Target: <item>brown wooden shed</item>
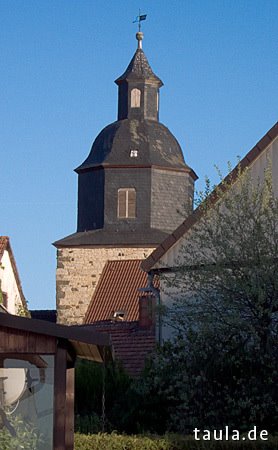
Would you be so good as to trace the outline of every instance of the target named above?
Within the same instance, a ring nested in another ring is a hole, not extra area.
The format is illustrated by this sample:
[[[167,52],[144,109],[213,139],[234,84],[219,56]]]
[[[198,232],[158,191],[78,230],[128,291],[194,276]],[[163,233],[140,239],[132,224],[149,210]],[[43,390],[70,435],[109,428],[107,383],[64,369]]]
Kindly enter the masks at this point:
[[[0,313],[0,444],[8,439],[19,439],[24,435],[36,441],[36,450],[72,450],[74,445],[74,365],[77,357],[83,358],[102,363],[106,359],[112,359],[110,336],[74,327],[60,325],[44,321]]]

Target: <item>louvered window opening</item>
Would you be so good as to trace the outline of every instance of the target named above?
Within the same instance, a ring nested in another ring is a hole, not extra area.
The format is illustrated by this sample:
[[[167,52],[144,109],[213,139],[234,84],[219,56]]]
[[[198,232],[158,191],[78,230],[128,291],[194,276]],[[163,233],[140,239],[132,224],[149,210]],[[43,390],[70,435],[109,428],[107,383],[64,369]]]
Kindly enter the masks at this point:
[[[118,218],[135,218],[136,216],[136,190],[132,188],[127,188],[123,189],[119,189],[118,192]]]
[[[136,107],[140,107],[141,91],[139,89],[135,88],[131,90],[131,106],[132,108]]]

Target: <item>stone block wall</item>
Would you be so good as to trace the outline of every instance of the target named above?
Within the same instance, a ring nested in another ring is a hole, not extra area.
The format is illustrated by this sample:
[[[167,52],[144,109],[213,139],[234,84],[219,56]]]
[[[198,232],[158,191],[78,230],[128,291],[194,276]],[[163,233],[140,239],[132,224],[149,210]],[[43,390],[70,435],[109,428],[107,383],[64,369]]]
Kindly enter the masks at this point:
[[[146,247],[144,248],[62,248],[57,250],[56,294],[57,316],[57,322],[68,325],[75,324],[82,324],[88,307],[106,261],[111,260],[144,259],[153,251],[155,247]]]

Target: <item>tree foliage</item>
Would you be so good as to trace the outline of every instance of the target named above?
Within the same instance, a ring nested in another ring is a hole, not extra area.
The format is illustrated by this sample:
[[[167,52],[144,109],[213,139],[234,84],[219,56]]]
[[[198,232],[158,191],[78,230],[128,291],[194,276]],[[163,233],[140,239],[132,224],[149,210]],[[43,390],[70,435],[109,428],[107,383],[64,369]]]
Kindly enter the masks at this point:
[[[209,183],[198,207],[202,218],[184,241],[180,254],[175,262],[175,270],[162,281],[171,300],[166,316],[176,331],[175,338],[161,347],[141,378],[133,381],[117,366],[107,368],[105,379],[106,401],[106,432],[115,429],[129,433],[173,431],[192,434],[192,429],[219,429],[229,426],[242,431],[249,430],[253,425],[277,433],[278,413],[278,398],[277,311],[278,299],[277,264],[278,230],[278,202],[272,190],[271,167],[265,171],[264,181],[254,182],[249,171],[238,170],[238,180],[230,187],[228,178],[211,193]],[[101,431],[102,379],[102,366],[82,362],[76,372],[76,410],[78,417],[78,430],[88,432]]]
[[[75,450],[156,450],[272,450],[277,448],[278,438],[271,438],[267,441],[258,442],[250,442],[246,441],[236,442],[230,441],[226,442],[206,441],[194,441],[192,437],[187,437],[179,435],[169,434],[161,436],[149,435],[120,435],[115,433],[107,434],[83,435],[79,433],[75,435]]]
[[[75,402],[76,424],[76,430],[86,433],[93,433],[103,431],[103,426],[106,431],[116,429],[123,430],[125,425],[124,404],[127,400],[132,380],[130,378],[119,364],[106,364],[105,370],[102,364],[90,362],[91,361],[80,360],[77,365],[75,382],[76,388]],[[105,422],[103,425],[103,399],[105,410]]]
[[[9,419],[10,426],[15,430],[14,434],[10,432],[11,431],[1,424],[0,429],[0,438],[1,450],[16,450],[20,449],[25,450],[32,450],[37,449],[37,450],[45,448],[45,444],[43,434],[39,432],[37,428],[30,423],[26,422],[26,420],[19,416],[10,416]]]
[[[166,405],[163,404],[163,399],[155,392],[149,392],[146,396],[145,381],[144,375],[138,379],[133,379],[127,375],[123,368],[117,363],[106,365],[105,374],[105,431],[116,431],[130,433],[155,432],[164,433],[168,415]],[[78,364],[76,370],[75,409],[76,418],[75,419],[76,431],[83,433],[94,433],[103,431],[102,414],[103,386],[103,365],[82,360]]]
[[[177,269],[170,281],[171,288],[178,287],[178,295],[173,295],[173,306],[169,315],[179,330],[187,330],[196,324],[205,331],[212,326],[214,331],[229,339],[239,333],[248,340],[255,339],[264,350],[277,337],[278,287],[277,267],[278,257],[278,201],[273,192],[271,168],[267,167],[263,181],[254,181],[249,170],[239,171],[237,182],[229,189],[229,180],[224,180],[214,192],[203,200],[200,206],[203,216],[184,243],[176,263]]]
[[[202,197],[199,207],[201,219],[187,235],[175,264],[175,270],[164,280],[170,301],[166,316],[176,332],[176,338],[161,349],[151,367],[146,380],[146,392],[157,392],[164,400],[169,412],[168,429],[187,432],[193,428],[217,428],[230,425],[243,430],[254,424],[276,432],[278,416],[277,370],[278,364],[277,346],[278,294],[277,259],[278,241],[278,201],[273,192],[271,167],[266,168],[263,180],[254,180],[249,170],[241,171],[239,166],[236,183],[227,178],[211,193]]]

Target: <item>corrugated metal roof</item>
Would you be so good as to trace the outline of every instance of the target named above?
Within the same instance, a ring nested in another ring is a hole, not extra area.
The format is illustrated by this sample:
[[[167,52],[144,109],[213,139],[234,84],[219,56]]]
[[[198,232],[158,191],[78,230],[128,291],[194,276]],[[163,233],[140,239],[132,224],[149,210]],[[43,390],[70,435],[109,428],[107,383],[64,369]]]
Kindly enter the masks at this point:
[[[89,324],[97,321],[110,320],[116,311],[125,311],[123,321],[137,321],[139,318],[139,301],[138,303],[139,294],[138,289],[147,286],[147,274],[139,267],[143,260],[121,260],[119,261],[108,261],[104,268],[95,291],[92,298],[84,320],[84,324]]]

